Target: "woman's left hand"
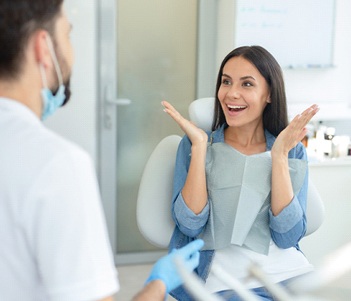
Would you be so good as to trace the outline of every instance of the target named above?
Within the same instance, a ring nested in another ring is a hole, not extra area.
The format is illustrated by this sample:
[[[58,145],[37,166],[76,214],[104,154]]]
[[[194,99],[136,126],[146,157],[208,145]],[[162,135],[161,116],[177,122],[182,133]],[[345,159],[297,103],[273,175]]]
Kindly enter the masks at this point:
[[[306,126],[311,119],[319,110],[319,106],[315,104],[310,107],[294,118],[290,123],[278,136],[273,146],[271,151],[272,155],[277,154],[281,154],[287,156],[289,151],[297,145],[304,137],[307,133]]]

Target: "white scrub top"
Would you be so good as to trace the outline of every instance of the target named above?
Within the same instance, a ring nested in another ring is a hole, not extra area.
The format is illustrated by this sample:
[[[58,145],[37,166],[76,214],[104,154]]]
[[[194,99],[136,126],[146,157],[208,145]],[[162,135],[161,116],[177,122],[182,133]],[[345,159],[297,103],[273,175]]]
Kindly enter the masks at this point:
[[[90,158],[86,152],[47,129],[32,111],[16,101],[0,98],[0,271],[0,300],[15,301],[21,300],[32,301],[50,300],[61,301],[97,300],[114,294],[119,289],[119,285],[101,203],[94,167]]]

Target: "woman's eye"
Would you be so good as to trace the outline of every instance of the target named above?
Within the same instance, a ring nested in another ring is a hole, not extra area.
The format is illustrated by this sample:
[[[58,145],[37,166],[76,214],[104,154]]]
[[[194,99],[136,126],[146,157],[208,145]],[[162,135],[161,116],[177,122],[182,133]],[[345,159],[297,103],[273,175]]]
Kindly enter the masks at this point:
[[[222,82],[222,84],[226,85],[230,85],[230,81],[227,79],[223,79]]]
[[[248,87],[250,87],[254,85],[250,82],[245,82],[244,81],[243,86]]]

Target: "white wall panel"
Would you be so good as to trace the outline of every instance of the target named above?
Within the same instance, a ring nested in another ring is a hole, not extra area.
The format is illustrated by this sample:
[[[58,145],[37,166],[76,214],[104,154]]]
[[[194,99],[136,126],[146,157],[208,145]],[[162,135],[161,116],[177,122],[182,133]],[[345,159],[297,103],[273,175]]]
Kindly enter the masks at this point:
[[[96,1],[75,0],[65,1],[65,6],[69,19],[73,26],[71,36],[71,40],[74,48],[75,62],[72,73],[71,85],[72,93],[72,98],[69,103],[46,121],[45,124],[52,129],[68,139],[75,142],[91,154],[94,160],[97,161],[97,76],[96,66],[97,54],[96,46],[97,40],[96,28],[97,26],[97,16]]]

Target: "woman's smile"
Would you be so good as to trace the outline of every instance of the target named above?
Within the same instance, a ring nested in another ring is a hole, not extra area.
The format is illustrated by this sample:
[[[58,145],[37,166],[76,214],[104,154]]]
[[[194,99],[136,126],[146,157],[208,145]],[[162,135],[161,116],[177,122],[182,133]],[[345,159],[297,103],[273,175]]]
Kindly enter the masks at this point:
[[[227,107],[229,111],[229,113],[233,113],[232,114],[244,111],[247,107],[246,105],[235,105],[227,104]]]

